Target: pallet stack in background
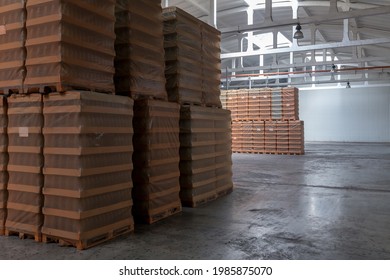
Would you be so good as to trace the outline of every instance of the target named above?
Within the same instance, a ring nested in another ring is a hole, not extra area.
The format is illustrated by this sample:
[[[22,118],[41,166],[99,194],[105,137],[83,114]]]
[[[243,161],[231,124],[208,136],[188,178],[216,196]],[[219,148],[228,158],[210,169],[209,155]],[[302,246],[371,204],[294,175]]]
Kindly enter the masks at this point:
[[[44,148],[44,205],[43,209],[44,221],[42,229],[43,241],[54,240],[60,240],[64,243],[68,243],[80,249],[85,249],[123,234],[133,231],[134,227],[133,218],[131,214],[132,204],[132,183],[131,174],[133,169],[132,162],[133,147],[132,143],[133,129],[132,125],[133,109],[133,102],[130,98],[89,92],[80,92],[75,91],[62,94],[54,93],[44,97],[44,118],[45,124],[43,130],[45,143]]]
[[[0,235],[4,235],[5,231],[6,210],[7,194],[7,189],[8,175],[6,170],[8,161],[7,148],[7,141],[8,143],[7,134],[7,116],[6,99],[0,96]]]
[[[232,152],[251,153],[288,154],[300,155],[304,154],[304,128],[303,121],[299,121],[299,111],[298,88],[263,88],[261,89],[247,89],[223,91],[221,99],[223,100],[224,107],[232,112]]]
[[[42,151],[44,142],[42,133],[43,123],[43,107],[41,94],[22,95],[12,95],[8,100],[8,148],[9,160],[7,168],[9,177],[7,189],[8,190],[7,217],[5,227],[6,235],[12,235],[13,233],[32,235],[36,241],[41,241],[41,228],[43,221],[42,209],[43,197],[42,193],[43,181],[42,171],[44,160]]]
[[[0,55],[1,59],[0,68],[0,94],[7,94],[10,92],[23,92],[23,83],[25,76],[25,67],[24,63],[26,58],[26,55],[24,47],[26,34],[25,24],[26,12],[25,8],[26,0],[9,0],[1,2],[0,19]]]
[[[196,207],[232,191],[231,130],[230,112],[221,108],[220,91],[220,32],[214,28],[195,18],[182,10],[175,7],[171,7],[163,9],[166,61],[166,67],[167,89],[169,100],[181,103],[180,132],[180,196],[184,206]]]
[[[116,52],[115,63],[115,86],[116,94],[127,96],[131,96],[135,99],[149,96],[155,98],[166,100],[167,96],[165,88],[164,63],[164,49],[161,0],[138,1],[116,0],[116,16],[115,31],[116,35],[115,48]]]
[[[101,92],[114,93],[113,77],[114,73],[114,61],[115,51],[114,47],[115,37],[114,29],[115,19],[115,0],[101,1],[85,1],[71,0],[67,1],[55,0],[44,1],[40,0],[27,0],[27,19],[26,23],[27,31],[26,48],[27,52],[26,65],[26,76],[24,90],[30,92],[62,92],[71,89],[86,89]]]

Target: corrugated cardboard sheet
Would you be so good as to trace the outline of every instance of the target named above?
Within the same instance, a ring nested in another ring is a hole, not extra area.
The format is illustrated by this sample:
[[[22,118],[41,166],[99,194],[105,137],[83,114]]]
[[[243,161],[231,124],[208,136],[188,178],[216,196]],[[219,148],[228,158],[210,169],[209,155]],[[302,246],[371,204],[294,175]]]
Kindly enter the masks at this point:
[[[2,1],[0,5],[0,55],[1,59],[0,68],[0,93],[4,94],[8,93],[9,90],[23,92],[23,82],[25,75],[25,70],[24,63],[26,56],[24,45],[26,37],[25,21],[26,19],[26,12],[25,8],[26,0],[9,0],[5,1]]]
[[[41,92],[43,86],[55,86],[58,92],[73,88],[78,88],[106,92],[114,92],[114,85],[113,80],[115,51],[114,47],[115,37],[114,29],[115,19],[115,1],[100,1],[52,0],[48,1],[34,0],[27,0],[27,38],[26,42],[27,54],[26,64],[27,72],[24,88],[31,89],[37,86]]]
[[[8,148],[9,160],[7,168],[9,176],[8,189],[8,195],[6,229],[12,231],[31,234],[35,235],[40,233],[40,228],[43,221],[43,217],[41,213],[41,208],[43,199],[42,192],[43,177],[42,175],[43,157],[42,153],[43,143],[42,129],[43,125],[42,102],[42,96],[39,94],[25,95],[12,95],[8,100],[8,130],[9,144]]]
[[[44,170],[45,180],[43,192],[45,198],[43,212],[45,218],[42,233],[49,236],[73,240],[87,240],[123,227],[133,228],[133,221],[131,213],[132,201],[131,193],[132,185],[131,179],[133,146],[132,141],[133,130],[132,126],[133,108],[133,102],[129,97],[114,96],[97,93],[72,91],[61,94],[51,94],[44,98],[44,110],[45,126],[43,131],[45,139],[45,146],[44,151],[45,163]]]
[[[134,185],[133,194],[134,201],[133,214],[136,219],[141,222],[151,223],[175,213],[181,211],[181,205],[179,197],[179,177],[180,173],[179,168],[179,148],[180,144],[179,139],[179,105],[163,101],[149,100],[140,100],[135,101],[134,114],[134,136],[133,140],[134,148],[133,163],[134,165],[133,178]]]
[[[233,186],[232,181],[231,139],[231,122],[230,111],[220,109],[196,106],[181,106],[180,133],[180,186],[181,188],[180,195],[183,205],[187,206],[194,207],[212,200],[232,190]]]
[[[164,64],[163,30],[161,14],[162,10],[161,5],[161,1],[157,0],[141,1],[134,1],[118,0],[116,3],[116,18],[115,31],[116,35],[115,48],[116,52],[115,65],[116,70],[115,77],[116,94],[130,96],[137,98],[144,96],[153,96],[162,99],[167,99],[165,87]]]

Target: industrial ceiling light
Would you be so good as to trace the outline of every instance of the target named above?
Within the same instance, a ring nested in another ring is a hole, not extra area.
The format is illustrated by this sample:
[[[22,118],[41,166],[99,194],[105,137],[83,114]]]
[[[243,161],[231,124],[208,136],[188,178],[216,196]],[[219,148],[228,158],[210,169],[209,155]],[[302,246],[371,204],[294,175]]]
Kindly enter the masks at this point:
[[[348,80],[346,87],[347,88],[351,88],[350,82]]]
[[[304,38],[303,33],[302,33],[300,24],[298,23],[296,27],[296,32],[294,34],[293,38],[296,39],[302,39]]]

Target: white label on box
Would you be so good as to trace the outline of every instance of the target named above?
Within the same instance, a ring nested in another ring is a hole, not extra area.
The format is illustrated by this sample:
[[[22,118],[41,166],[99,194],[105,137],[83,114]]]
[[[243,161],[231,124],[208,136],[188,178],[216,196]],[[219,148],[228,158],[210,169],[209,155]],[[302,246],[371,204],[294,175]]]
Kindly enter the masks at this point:
[[[0,25],[0,35],[5,35],[6,33],[6,26],[4,25]]]
[[[29,128],[27,127],[19,127],[19,137],[21,137],[25,138],[29,137]]]
[[[269,131],[272,132],[275,130],[272,128],[270,128]]]

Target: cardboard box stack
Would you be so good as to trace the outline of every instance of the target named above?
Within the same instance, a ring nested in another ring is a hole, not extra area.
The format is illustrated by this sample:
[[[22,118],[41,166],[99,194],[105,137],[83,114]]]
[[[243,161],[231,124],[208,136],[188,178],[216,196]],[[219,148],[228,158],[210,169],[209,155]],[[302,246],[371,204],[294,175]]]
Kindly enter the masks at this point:
[[[202,43],[201,22],[191,15],[176,7],[163,8],[164,32],[165,62],[165,73],[167,81],[166,86],[169,100],[174,102],[194,104],[202,104],[203,100],[202,91]]]
[[[152,223],[172,215],[181,211],[181,204],[179,196],[180,187],[179,178],[180,174],[179,165],[180,160],[179,153],[180,144],[179,135],[179,130],[180,108],[179,104],[163,101],[146,99],[135,101],[134,114],[134,137],[133,142],[134,146],[133,165],[134,163],[133,180],[134,185],[133,194],[134,203],[133,210],[133,214],[136,222],[148,223]]]
[[[231,191],[233,187],[232,182],[231,137],[230,116],[230,112],[226,110],[207,107],[193,106],[181,106],[180,131],[180,181],[181,189],[180,194],[181,200],[184,206],[195,207],[217,198]]]
[[[202,104],[208,106],[221,107],[220,92],[221,65],[220,54],[220,49],[221,35],[219,31],[180,9],[176,7],[163,8],[164,32],[164,38],[166,69],[167,89],[169,100],[176,102],[197,105]]]
[[[221,36],[219,31],[180,9],[175,7],[163,8],[165,46],[167,89],[169,100],[181,104],[180,129],[180,184],[181,188],[180,197],[184,206],[195,207],[232,191],[231,134],[231,116],[229,111],[221,109],[220,88],[221,71],[220,66],[220,46]],[[225,104],[230,100],[224,99]]]
[[[201,54],[202,60],[202,83],[203,99],[206,106],[210,106],[221,107],[220,95],[221,67],[221,61],[220,57],[221,53],[221,35],[220,31],[213,27],[207,24],[202,22],[201,28],[202,42],[202,50]]]
[[[45,143],[44,152],[44,206],[43,210],[44,218],[44,223],[42,228],[43,240],[58,240],[62,243],[68,243],[80,249],[87,248],[133,230],[134,224],[131,213],[132,205],[132,184],[131,173],[133,168],[131,159],[133,151],[132,139],[133,131],[132,125],[133,109],[133,101],[126,97],[106,95],[99,93],[73,91],[62,94],[51,94],[44,98],[44,110],[45,126],[43,131]]]
[[[24,47],[26,35],[25,23],[26,17],[26,12],[25,8],[26,0],[9,0],[5,1],[1,1],[0,8],[0,55],[1,59],[0,68],[0,94],[23,92],[23,82],[25,75],[25,69],[24,64],[26,56]]]
[[[7,187],[8,175],[6,170],[8,161],[7,148],[7,122],[6,99],[0,96],[0,156],[0,235],[4,235],[5,227],[6,213],[7,191]]]
[[[9,175],[8,188],[8,194],[6,228],[6,235],[10,235],[16,233],[20,235],[26,234],[34,237],[35,241],[40,241],[41,237],[41,228],[43,220],[42,209],[42,204],[43,198],[42,194],[43,180],[42,172],[43,162],[43,156],[42,152],[43,144],[42,126],[43,128],[42,97],[40,94],[25,95],[18,95],[12,95],[8,100],[8,134],[9,142],[8,147],[9,161],[7,169]]]
[[[50,0],[45,1],[39,0],[27,0],[27,36],[26,45],[27,53],[26,64],[27,72],[23,90],[30,92],[47,92],[64,91],[72,89],[85,89],[103,92],[114,92],[114,84],[113,80],[115,51],[114,47],[115,37],[114,29],[115,19],[115,0],[106,1]]]
[[[225,103],[226,108],[232,111],[232,127],[233,143],[232,141],[233,152],[254,153],[291,154],[297,155],[304,154],[304,143],[303,122],[299,122],[299,110],[298,89],[294,88],[265,88],[263,89],[256,89],[230,90],[221,92],[223,99],[227,101]]]
[[[116,70],[115,77],[115,83],[116,93],[120,95],[131,96],[135,99],[142,97],[149,96],[163,100],[167,100],[167,94],[165,88],[165,83],[164,66],[165,62],[164,53],[164,45],[161,0],[138,1],[116,0],[116,18],[115,31],[116,35],[115,48],[116,52],[115,65]]]

